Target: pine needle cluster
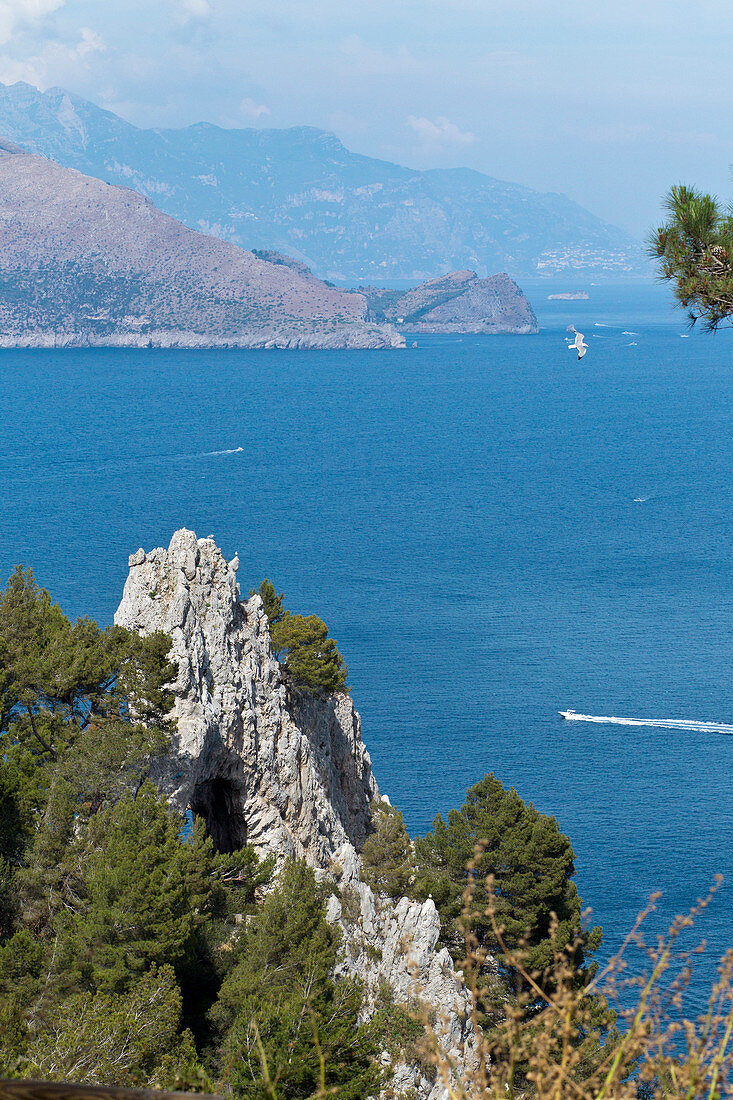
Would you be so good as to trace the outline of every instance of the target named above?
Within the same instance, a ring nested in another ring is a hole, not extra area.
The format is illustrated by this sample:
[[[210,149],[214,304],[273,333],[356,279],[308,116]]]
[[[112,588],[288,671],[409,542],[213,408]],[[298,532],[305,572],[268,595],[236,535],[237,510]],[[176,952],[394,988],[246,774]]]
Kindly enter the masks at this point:
[[[669,219],[651,234],[649,245],[650,254],[659,261],[660,278],[673,282],[676,298],[686,310],[692,326],[700,320],[707,331],[714,331],[733,316],[733,211],[723,209],[714,197],[687,186],[675,185],[670,190],[665,201]]]

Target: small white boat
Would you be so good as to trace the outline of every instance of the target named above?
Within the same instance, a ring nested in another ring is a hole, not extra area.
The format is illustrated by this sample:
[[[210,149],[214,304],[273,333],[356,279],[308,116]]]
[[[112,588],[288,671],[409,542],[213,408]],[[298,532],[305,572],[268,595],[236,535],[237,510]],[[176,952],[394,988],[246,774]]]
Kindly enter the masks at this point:
[[[571,719],[575,717],[576,713],[573,709],[569,709],[569,710],[557,712],[565,719]]]

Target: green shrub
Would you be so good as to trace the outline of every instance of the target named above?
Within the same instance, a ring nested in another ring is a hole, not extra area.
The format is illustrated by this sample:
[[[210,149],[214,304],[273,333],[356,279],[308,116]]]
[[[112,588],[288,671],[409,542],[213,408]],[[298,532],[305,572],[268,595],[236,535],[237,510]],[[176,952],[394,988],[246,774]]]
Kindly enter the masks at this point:
[[[378,1094],[381,1076],[376,1060],[378,1047],[373,1026],[358,1023],[362,1002],[362,988],[355,979],[331,977],[338,957],[340,935],[325,919],[326,888],[317,884],[313,871],[299,860],[286,864],[280,882],[244,928],[237,948],[238,962],[222,986],[220,998],[212,1013],[221,1034],[221,1070],[223,1081],[241,1100],[287,1100],[333,1095],[340,1100],[357,1100]]]
[[[414,865],[412,844],[406,830],[402,814],[387,803],[379,801],[372,806],[372,818],[373,832],[368,836],[362,851],[362,878],[377,893],[396,899],[410,893],[410,888],[414,878]]]
[[[278,594],[273,584],[266,577],[258,589],[269,624],[273,651],[292,684],[301,688],[329,693],[349,690],[346,685],[347,667],[337,648],[336,642],[328,636],[327,625],[315,615],[303,616],[284,609],[284,594]]]
[[[261,584],[258,591],[263,603],[263,608],[268,619],[271,629],[282,617],[284,613],[284,605],[283,607],[284,593],[278,595],[274,586],[266,577]],[[250,590],[250,595],[255,595],[254,590]]]
[[[272,629],[273,646],[278,653],[284,669],[294,684],[309,689],[321,690],[330,693],[346,689],[347,666],[337,649],[336,642],[328,636],[326,624],[315,615],[305,616],[285,613]]]

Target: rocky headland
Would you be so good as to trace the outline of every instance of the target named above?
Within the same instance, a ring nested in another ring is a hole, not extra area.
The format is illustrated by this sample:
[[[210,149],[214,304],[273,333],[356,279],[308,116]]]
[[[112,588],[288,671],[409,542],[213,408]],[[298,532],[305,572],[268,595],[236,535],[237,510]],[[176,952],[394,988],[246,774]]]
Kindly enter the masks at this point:
[[[404,340],[392,326],[370,323],[363,295],[344,292],[282,264],[269,262],[238,246],[190,229],[156,208],[150,200],[127,188],[112,186],[28,152],[7,140],[0,139],[0,347],[178,347],[391,348],[404,346]]]
[[[446,949],[438,949],[440,922],[434,902],[380,897],[362,879],[359,853],[370,830],[373,804],[380,796],[362,736],[360,720],[348,693],[300,693],[287,684],[272,650],[268,621],[259,594],[242,601],[237,580],[238,557],[228,563],[213,540],[184,529],[174,534],[169,547],[134,553],[115,623],[145,635],[160,630],[170,634],[177,677],[174,683],[176,728],[169,750],[156,759],[152,777],[176,807],[202,815],[219,848],[226,851],[247,842],[261,855],[299,856],[336,887],[328,907],[328,919],[342,929],[341,973],[357,975],[364,985],[366,1012],[373,1012],[380,986],[387,983],[397,1004],[423,1006],[451,1063],[461,1071],[475,1060],[475,1040],[468,992]],[[393,1089],[430,1100],[446,1100],[448,1090],[418,1062],[404,1059],[391,1066]]]
[[[474,271],[458,271],[426,282],[405,292],[368,287],[358,288],[367,298],[370,319],[376,322],[395,323],[405,332],[501,334],[536,334],[539,330],[537,319],[527,298],[518,285],[504,272],[480,279]]]

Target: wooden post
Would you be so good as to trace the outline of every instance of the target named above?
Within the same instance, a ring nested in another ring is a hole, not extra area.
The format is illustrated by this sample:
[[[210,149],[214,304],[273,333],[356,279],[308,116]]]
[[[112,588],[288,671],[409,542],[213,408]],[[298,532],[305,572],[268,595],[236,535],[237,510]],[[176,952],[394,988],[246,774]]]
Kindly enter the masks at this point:
[[[0,1100],[222,1100],[221,1097],[197,1093],[171,1092],[143,1089],[133,1089],[82,1085],[31,1080],[8,1080],[0,1079]]]

